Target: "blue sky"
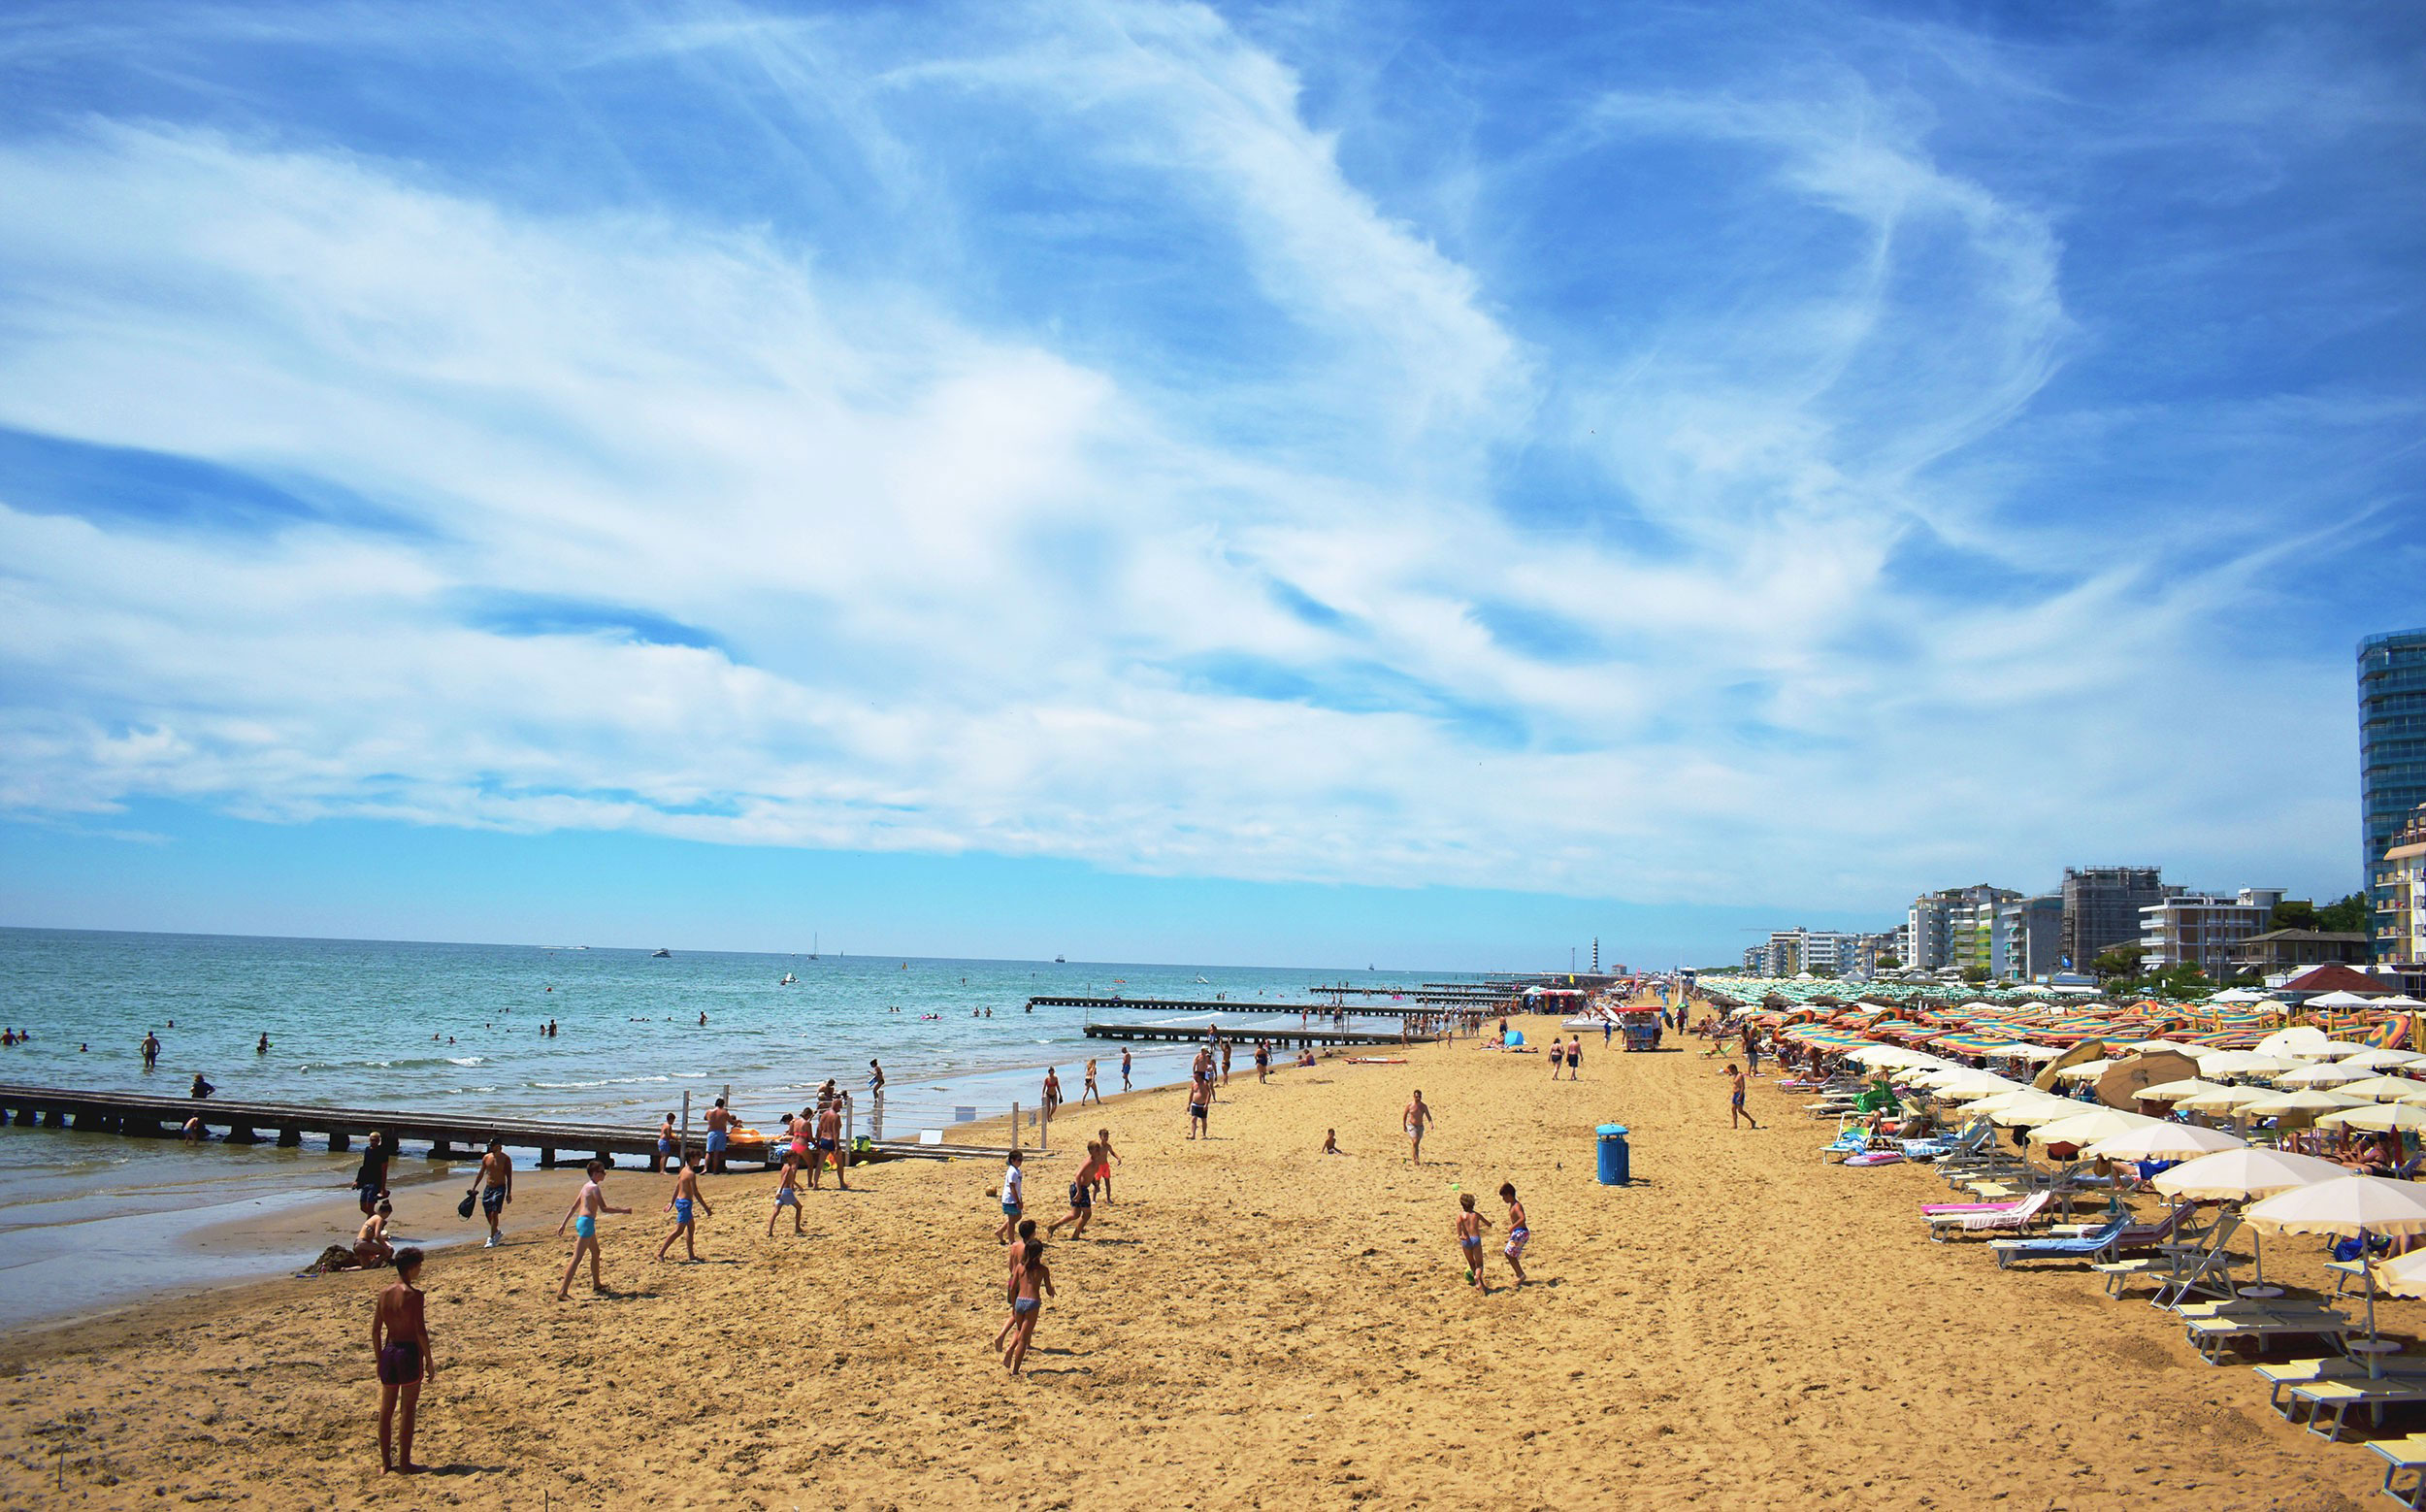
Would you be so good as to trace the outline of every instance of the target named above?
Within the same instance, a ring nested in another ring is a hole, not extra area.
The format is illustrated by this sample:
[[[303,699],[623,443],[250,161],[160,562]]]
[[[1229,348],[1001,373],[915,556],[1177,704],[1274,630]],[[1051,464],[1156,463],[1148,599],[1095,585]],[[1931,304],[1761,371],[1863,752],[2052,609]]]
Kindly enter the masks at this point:
[[[1229,9],[1147,4],[796,7],[20,6],[0,37],[0,921],[787,948],[821,916],[875,951],[1423,965],[1552,965],[1592,935],[1638,960],[1731,956],[1754,924],[1888,922],[1920,887],[2050,884],[2065,863],[2158,861],[2180,881],[2337,895],[2358,882],[2352,641],[2426,619],[2423,21],[2406,8],[1322,5]]]

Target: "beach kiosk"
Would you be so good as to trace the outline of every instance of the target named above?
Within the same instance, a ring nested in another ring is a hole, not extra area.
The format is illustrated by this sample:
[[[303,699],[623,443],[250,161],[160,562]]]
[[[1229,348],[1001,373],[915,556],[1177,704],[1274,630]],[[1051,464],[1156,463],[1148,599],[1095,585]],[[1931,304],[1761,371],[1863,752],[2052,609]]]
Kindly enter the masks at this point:
[[[1651,1009],[1629,1009],[1619,1013],[1620,1025],[1624,1037],[1624,1049],[1629,1052],[1650,1051],[1656,1048],[1659,1031],[1656,1011]]]

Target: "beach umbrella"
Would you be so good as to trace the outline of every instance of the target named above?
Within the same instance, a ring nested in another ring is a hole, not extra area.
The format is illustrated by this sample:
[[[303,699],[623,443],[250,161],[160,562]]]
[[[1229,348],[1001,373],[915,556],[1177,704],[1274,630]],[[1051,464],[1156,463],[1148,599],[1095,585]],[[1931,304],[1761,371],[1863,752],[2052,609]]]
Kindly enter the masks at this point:
[[[2001,1127],[2025,1127],[2048,1123],[2079,1114],[2085,1108],[2082,1102],[2046,1094],[2032,1094],[2027,1097],[2017,1093],[2001,1097],[1986,1114],[1991,1122]]]
[[[2414,1012],[2426,1009],[2426,1003],[2404,994],[2375,1001],[2373,1005],[2379,1008],[2405,1012]]]
[[[2213,1053],[2199,1059],[2197,1065],[2199,1075],[2211,1078],[2218,1076],[2274,1075],[2301,1068],[2303,1063],[2254,1051],[2226,1051]]]
[[[2426,1233],[2426,1192],[2413,1184],[2366,1175],[2353,1175],[2290,1190],[2259,1201],[2244,1214],[2255,1226],[2282,1233],[2324,1234],[2360,1239],[2362,1259],[2369,1234]],[[2377,1290],[2374,1265],[2362,1265],[2367,1278],[2367,1326],[2371,1346],[2377,1341],[2375,1307]],[[2369,1352],[2370,1376],[2381,1376],[2380,1363],[2373,1347]]]
[[[2426,1111],[2405,1102],[2377,1102],[2321,1115],[2315,1120],[2316,1128],[2346,1128],[2379,1132],[2426,1130]]]
[[[2335,1086],[2332,1090],[2343,1096],[2362,1098],[2374,1101],[2401,1101],[2426,1095],[2426,1082],[2400,1076],[2375,1074]]]
[[[2273,1117],[2329,1112],[2356,1105],[2362,1101],[2315,1089],[2302,1089],[2294,1092],[2281,1093],[2246,1105],[2242,1110],[2254,1116]]]
[[[2114,1060],[2101,1058],[2056,1068],[2053,1072],[2053,1078],[2058,1081],[2075,1084],[2095,1080],[2115,1064]]]
[[[2162,1121],[2114,1108],[2094,1108],[2083,1111],[2075,1103],[2071,1115],[2044,1121],[2031,1132],[2032,1142],[2051,1144],[2066,1143],[2084,1147],[2125,1134]]]
[[[1994,1058],[2017,1059],[2035,1064],[2054,1061],[2067,1052],[2056,1047],[2029,1042],[2012,1042],[1987,1053]]]
[[[2191,1159],[2248,1147],[2246,1141],[2229,1133],[2190,1124],[2159,1120],[2088,1146],[2083,1150],[2088,1156],[2131,1162]]]
[[[2344,1059],[2339,1064],[2370,1069],[2381,1069],[2413,1065],[2426,1058],[2415,1052],[2388,1047],[2364,1049],[2359,1053]]]
[[[2131,1110],[2145,1089],[2191,1078],[2201,1074],[2200,1065],[2187,1057],[2161,1052],[2142,1055],[2115,1065],[2097,1082],[2095,1090],[2098,1100],[2110,1107]]]
[[[2172,1102],[2226,1090],[2223,1086],[2194,1077],[2142,1089],[2137,1096],[2144,1101]]]
[[[2179,1101],[2175,1103],[2176,1111],[2185,1110],[2203,1112],[2238,1112],[2252,1103],[2269,1101],[2280,1094],[2271,1089],[2259,1087],[2233,1086]]]
[[[2302,1006],[2311,1008],[2345,1009],[2373,1006],[2377,1000],[2350,992],[2337,990],[2311,999]]]
[[[2302,1025],[2278,1030],[2269,1034],[2259,1040],[2255,1048],[2259,1054],[2306,1059],[2327,1055],[2330,1042],[2322,1031],[2312,1026]]]
[[[2350,1068],[2328,1062],[2283,1073],[2276,1078],[2278,1085],[2289,1087],[2320,1087],[2370,1079],[2372,1074],[2363,1068]]]
[[[2243,1202],[2300,1187],[2342,1178],[2348,1173],[2346,1167],[2319,1158],[2250,1145],[2188,1161],[2155,1176],[2149,1184],[2160,1193],[2187,1200]],[[2263,1288],[2262,1241],[2253,1229],[2253,1291]]]
[[[2387,1295],[2413,1298],[2426,1296],[2426,1250],[2417,1250],[2371,1267],[2380,1290]]]

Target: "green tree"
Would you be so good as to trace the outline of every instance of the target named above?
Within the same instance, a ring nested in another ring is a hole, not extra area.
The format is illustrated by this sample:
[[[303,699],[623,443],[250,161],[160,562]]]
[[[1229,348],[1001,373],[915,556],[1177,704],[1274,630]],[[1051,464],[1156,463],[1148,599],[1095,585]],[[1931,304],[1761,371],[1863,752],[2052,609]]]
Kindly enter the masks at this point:
[[[2316,911],[2317,928],[2328,932],[2370,933],[2372,925],[2371,910],[2366,894],[2353,893]]]
[[[2101,978],[2129,976],[2137,970],[2144,947],[2134,943],[2115,946],[2101,953],[2090,963],[2091,970]]]
[[[1900,970],[1902,964],[1899,958],[1894,952],[1881,952],[1876,961],[1876,969],[1883,970]]]
[[[1963,968],[1962,978],[1966,983],[1977,985],[1987,982],[1990,974],[1986,968],[1976,966]]]
[[[2269,917],[2269,930],[2292,929],[2312,930],[2319,928],[2317,910],[2311,901],[2284,899],[2276,905]]]

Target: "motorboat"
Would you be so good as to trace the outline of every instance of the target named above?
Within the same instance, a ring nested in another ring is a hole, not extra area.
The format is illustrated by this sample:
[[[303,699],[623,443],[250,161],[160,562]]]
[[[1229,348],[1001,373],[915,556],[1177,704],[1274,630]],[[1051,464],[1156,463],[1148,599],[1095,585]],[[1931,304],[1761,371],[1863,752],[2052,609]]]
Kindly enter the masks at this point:
[[[671,959],[671,953],[669,949],[661,947],[652,953],[652,959]]]
[[[798,980],[794,973],[787,971],[779,981],[778,985],[794,985]]]

